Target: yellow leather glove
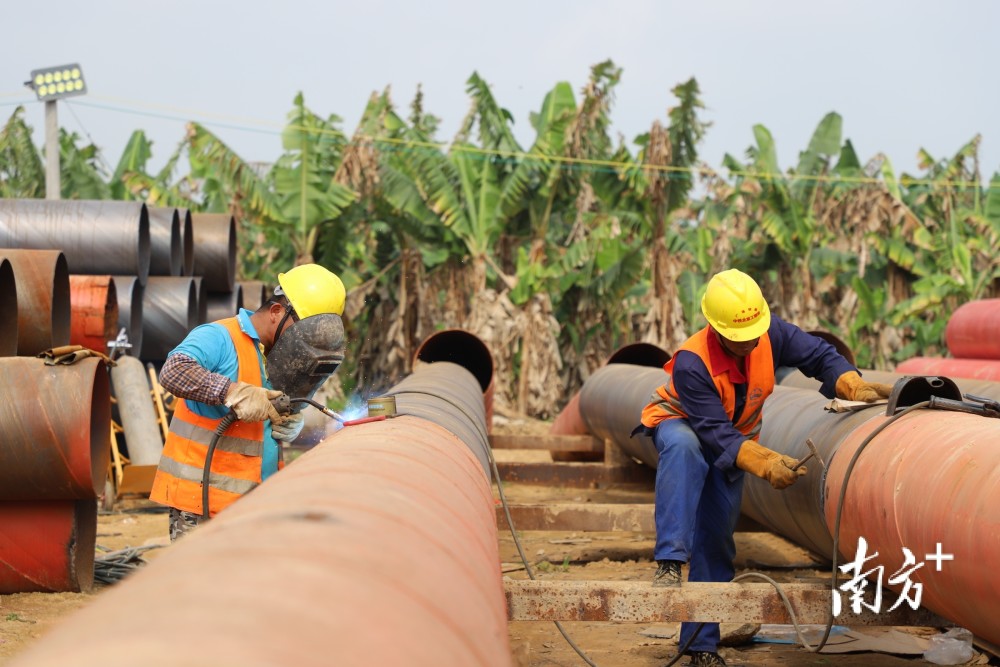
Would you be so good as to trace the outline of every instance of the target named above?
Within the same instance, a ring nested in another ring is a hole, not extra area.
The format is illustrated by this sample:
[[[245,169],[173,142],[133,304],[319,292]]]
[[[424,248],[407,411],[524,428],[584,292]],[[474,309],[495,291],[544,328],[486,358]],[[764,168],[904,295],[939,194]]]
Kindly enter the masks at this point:
[[[767,480],[775,489],[783,489],[793,484],[797,479],[807,473],[807,468],[803,466],[794,471],[790,469],[798,462],[796,460],[769,449],[752,440],[747,440],[742,443],[736,459],[736,466],[741,469],[754,475]]]
[[[835,386],[836,397],[853,401],[873,402],[883,399],[888,398],[892,390],[892,386],[887,384],[867,382],[855,371],[849,371],[839,376]]]
[[[276,390],[271,390],[241,382],[236,382],[231,385],[225,400],[225,405],[233,409],[240,420],[246,422],[258,422],[269,419],[274,423],[281,423],[285,420],[278,413],[270,401],[281,396],[283,392]]]

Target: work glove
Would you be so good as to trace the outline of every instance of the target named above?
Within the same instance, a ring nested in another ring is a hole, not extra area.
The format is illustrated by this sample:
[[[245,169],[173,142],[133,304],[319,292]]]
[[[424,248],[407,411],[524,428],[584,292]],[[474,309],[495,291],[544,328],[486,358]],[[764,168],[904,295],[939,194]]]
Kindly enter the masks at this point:
[[[754,440],[747,440],[742,443],[736,458],[736,467],[766,480],[776,489],[783,489],[793,484],[797,478],[806,474],[808,469],[804,466],[800,467],[795,471],[790,469],[798,462],[791,457],[780,454],[763,446]]]
[[[868,382],[864,381],[857,371],[848,371],[840,376],[836,382],[835,389],[837,397],[852,401],[873,402],[883,399],[888,398],[892,390],[892,386],[887,384]]]
[[[293,442],[301,432],[304,426],[304,417],[302,413],[295,413],[286,416],[283,423],[272,423],[272,435],[276,441]]]
[[[283,392],[276,390],[271,390],[241,382],[236,382],[231,385],[225,400],[225,405],[233,409],[239,420],[246,422],[258,422],[269,419],[274,423],[280,423],[285,420],[276,410],[270,401],[281,396]]]

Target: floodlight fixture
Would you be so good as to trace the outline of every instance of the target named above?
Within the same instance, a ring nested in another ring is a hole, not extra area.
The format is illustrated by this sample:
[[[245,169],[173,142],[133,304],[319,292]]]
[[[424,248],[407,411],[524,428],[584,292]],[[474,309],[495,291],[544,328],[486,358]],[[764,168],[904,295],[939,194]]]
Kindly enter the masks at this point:
[[[77,63],[33,70],[25,85],[34,90],[39,101],[52,101],[64,98],[86,94],[87,90],[81,67]]]

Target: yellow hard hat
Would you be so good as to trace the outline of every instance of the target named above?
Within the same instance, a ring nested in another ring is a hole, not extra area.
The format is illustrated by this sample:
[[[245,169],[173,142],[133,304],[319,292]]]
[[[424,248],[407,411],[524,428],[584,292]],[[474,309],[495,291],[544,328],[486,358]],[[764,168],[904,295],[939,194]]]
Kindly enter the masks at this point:
[[[346,293],[345,287],[338,276],[322,266],[315,264],[304,264],[293,268],[287,272],[278,274],[280,290],[287,298],[297,315],[301,319],[315,315],[329,313],[342,315],[345,307]]]
[[[759,337],[767,331],[770,325],[770,311],[759,286],[750,276],[736,269],[730,269],[716,274],[709,282],[702,300],[702,311],[709,324],[723,337],[734,342],[745,342]]]

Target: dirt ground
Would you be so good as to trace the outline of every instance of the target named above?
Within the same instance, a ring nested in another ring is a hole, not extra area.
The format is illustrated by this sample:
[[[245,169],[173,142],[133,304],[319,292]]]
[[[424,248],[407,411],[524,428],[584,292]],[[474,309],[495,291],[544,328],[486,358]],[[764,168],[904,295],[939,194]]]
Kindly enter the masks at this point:
[[[631,532],[601,533],[522,531],[523,547],[540,579],[606,580],[649,580],[656,567],[651,561],[654,535]],[[600,667],[662,667],[676,654],[678,624],[648,624],[579,622],[562,624],[575,643]],[[100,596],[107,587],[98,583],[92,593],[37,593],[0,596],[0,666],[38,640],[68,615]],[[872,652],[815,655],[793,645],[773,643],[753,643],[721,649],[729,665],[832,665],[846,667],[931,664],[918,655],[906,656]],[[146,500],[128,500],[117,503],[113,512],[99,515],[97,544],[108,549],[167,543],[167,515]],[[585,664],[550,622],[514,622],[509,625],[511,645],[515,661],[520,667],[574,666]],[[509,501],[520,503],[566,502],[639,503],[653,502],[651,488],[572,489],[510,484],[505,486]],[[771,533],[737,533],[737,568],[764,563],[776,566],[811,562],[810,553]],[[509,531],[499,534],[500,563],[506,576],[517,580],[527,578]],[[780,581],[822,581],[830,574],[816,569],[771,569],[765,572]],[[538,433],[547,431],[547,423],[499,418],[494,430],[503,433]],[[551,460],[546,452],[497,451],[497,460]],[[973,664],[1000,664],[1000,660],[978,653]],[[936,633],[935,629],[899,629],[924,638]],[[151,562],[169,546],[145,552],[144,557]]]

